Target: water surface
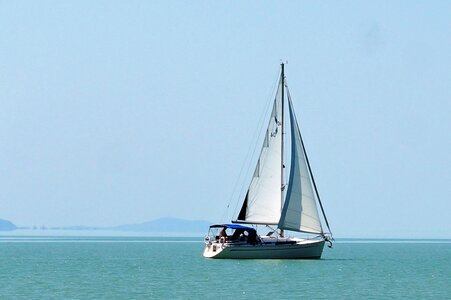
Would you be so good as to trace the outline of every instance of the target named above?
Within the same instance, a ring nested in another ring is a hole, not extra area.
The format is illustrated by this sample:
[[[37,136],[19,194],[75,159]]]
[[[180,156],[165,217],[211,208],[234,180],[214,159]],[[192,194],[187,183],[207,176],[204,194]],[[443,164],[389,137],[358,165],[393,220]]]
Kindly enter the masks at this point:
[[[357,240],[337,241],[332,249],[325,248],[322,260],[222,260],[204,259],[201,254],[204,245],[200,238],[128,237],[110,237],[0,236],[0,299],[203,299],[207,298],[228,299],[294,299],[298,298],[335,299],[363,298],[370,299],[426,299],[449,298],[451,294],[450,282],[451,276],[451,241],[399,241],[393,240],[361,241]]]

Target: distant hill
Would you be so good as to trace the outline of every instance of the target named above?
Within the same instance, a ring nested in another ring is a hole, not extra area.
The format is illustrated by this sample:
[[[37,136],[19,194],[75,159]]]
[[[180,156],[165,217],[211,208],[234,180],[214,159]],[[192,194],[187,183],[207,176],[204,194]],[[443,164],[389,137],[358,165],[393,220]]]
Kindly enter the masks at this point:
[[[74,226],[70,226],[56,227],[52,227],[46,228],[44,229],[59,230],[72,230],[77,231],[77,230],[81,231],[86,230],[100,230],[104,229],[103,227],[87,226],[80,225],[76,225]]]
[[[122,225],[111,227],[105,227],[83,226],[84,225],[74,226],[48,227],[43,226],[39,227],[34,226],[30,227],[17,227],[10,221],[0,219],[0,231],[10,231],[18,229],[28,229],[51,230],[69,230],[82,231],[105,230],[124,231],[137,232],[160,233],[206,233],[211,223],[207,221],[197,220],[188,220],[173,218],[162,218],[142,223]]]
[[[0,219],[0,231],[9,231],[16,230],[17,228],[13,223],[7,220]]]
[[[120,225],[110,229],[124,231],[147,232],[174,233],[202,233],[207,231],[211,223],[207,221],[197,220],[188,220],[173,218],[162,218],[138,224],[134,224]]]

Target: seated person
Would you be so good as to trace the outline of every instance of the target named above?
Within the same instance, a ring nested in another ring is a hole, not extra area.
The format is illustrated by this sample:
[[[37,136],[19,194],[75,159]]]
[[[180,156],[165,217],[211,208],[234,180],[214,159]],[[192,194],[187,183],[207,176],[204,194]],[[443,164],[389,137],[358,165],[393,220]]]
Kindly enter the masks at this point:
[[[223,227],[219,234],[219,238],[225,238],[223,239],[227,240],[227,236],[228,237],[226,232],[226,228],[224,227]]]
[[[243,229],[236,229],[231,238],[231,240],[238,240],[243,232],[244,232]]]

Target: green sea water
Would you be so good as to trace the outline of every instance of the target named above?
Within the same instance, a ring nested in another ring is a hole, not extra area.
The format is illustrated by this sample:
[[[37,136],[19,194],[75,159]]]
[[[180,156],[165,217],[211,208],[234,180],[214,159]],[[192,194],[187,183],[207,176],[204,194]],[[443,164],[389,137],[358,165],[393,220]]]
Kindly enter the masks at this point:
[[[1,236],[0,241],[0,299],[302,299],[451,299],[451,241],[369,241],[353,240],[335,242],[333,249],[325,248],[322,260],[215,260],[202,258],[203,243],[200,238],[128,237],[27,237]]]

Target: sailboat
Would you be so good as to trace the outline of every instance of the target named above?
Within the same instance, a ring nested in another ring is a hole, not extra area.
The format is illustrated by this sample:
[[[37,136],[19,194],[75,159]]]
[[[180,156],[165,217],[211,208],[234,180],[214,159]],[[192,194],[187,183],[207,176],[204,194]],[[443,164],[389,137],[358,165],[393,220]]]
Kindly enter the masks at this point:
[[[319,195],[301,135],[286,81],[284,71],[285,64],[281,62],[281,69],[268,126],[264,137],[263,144],[250,184],[237,217],[228,224],[215,224],[210,226],[209,231],[205,238],[205,248],[202,256],[208,258],[253,259],[317,259],[321,257],[325,243],[331,248],[333,239],[327,218]],[[270,230],[264,235],[260,235],[256,230],[262,227]],[[289,166],[289,175],[285,180],[284,176],[286,165]],[[285,109],[290,117],[285,120]],[[305,237],[298,237],[299,233],[305,233]],[[285,151],[290,154],[284,156]],[[295,233],[291,237],[288,233]],[[322,223],[326,225],[326,230]]]

